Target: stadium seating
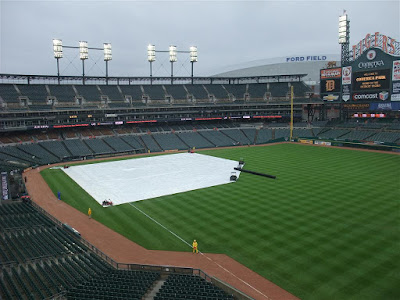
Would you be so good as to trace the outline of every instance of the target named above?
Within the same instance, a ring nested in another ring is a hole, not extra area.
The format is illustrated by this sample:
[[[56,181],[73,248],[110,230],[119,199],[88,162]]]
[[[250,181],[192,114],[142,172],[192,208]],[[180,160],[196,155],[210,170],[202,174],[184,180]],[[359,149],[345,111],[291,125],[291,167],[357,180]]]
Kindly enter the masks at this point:
[[[47,89],[46,91],[46,86],[42,84],[34,85],[30,85],[20,84],[22,85],[17,85],[17,87],[20,91],[22,96],[27,96],[32,103],[37,102],[42,103],[46,102],[46,101],[48,94]]]
[[[150,100],[165,100],[165,92],[162,86],[160,85],[143,85],[144,93],[145,94],[148,96],[149,96]]]
[[[183,150],[188,149],[188,145],[187,145],[179,139],[179,137],[173,133],[166,133],[164,134],[154,134],[153,136],[162,149],[163,150],[175,150],[175,149],[179,150]]]
[[[196,100],[197,101],[208,101],[209,99],[208,93],[207,92],[204,88],[203,85],[185,85],[185,86],[187,89],[189,94],[193,96]]]
[[[133,148],[134,150],[142,152],[145,150],[145,147],[139,137],[135,136],[127,135],[129,136],[125,136],[121,137],[122,140]]]
[[[161,147],[159,146],[152,136],[153,135],[142,135],[141,138],[144,143],[145,144],[147,149],[151,151],[149,152],[158,152],[162,151]]]
[[[165,89],[166,87],[167,95],[168,95],[172,96],[173,100],[179,101],[178,100],[182,100],[186,102],[187,98],[187,93],[183,85],[164,85]],[[181,104],[182,101],[180,101]]]
[[[100,93],[97,86],[95,85],[75,85],[75,87],[78,93],[78,95],[83,97],[86,101],[87,102],[96,102],[100,101]]]
[[[229,92],[228,93],[232,94],[235,100],[235,101],[239,102],[240,101],[244,101],[245,99],[245,95],[247,91],[247,85],[245,84],[228,84],[224,85],[225,89]]]
[[[191,148],[195,147],[195,148],[199,149],[200,148],[208,148],[215,147],[215,145],[210,142],[200,135],[199,133],[195,132],[183,132],[181,133],[177,133],[177,136],[187,145]]]
[[[64,143],[64,144],[70,153],[75,157],[90,156],[93,154],[91,150],[79,139],[73,139],[69,140],[65,140]]]
[[[94,154],[110,154],[114,152],[115,152],[112,148],[101,139],[85,139],[83,141]]]
[[[256,141],[256,144],[261,144],[270,142],[272,139],[272,131],[271,129],[263,128],[257,131]]]
[[[204,279],[198,276],[193,276],[177,274],[170,274],[167,279],[157,294],[154,299],[157,300],[175,299],[210,300],[216,299],[225,300],[234,300],[233,296],[225,293],[225,292]]]
[[[13,84],[1,84],[0,87],[0,97],[7,103],[19,103],[19,101],[18,99],[19,95]]]
[[[215,130],[211,131],[203,131],[199,132],[204,138],[213,144],[218,147],[229,146],[234,146],[238,144],[238,143],[229,137],[218,131],[213,131]]]
[[[134,150],[130,145],[125,142],[124,141],[122,138],[118,137],[107,137],[102,140],[109,146],[117,152],[128,152]]]
[[[243,132],[239,129],[222,129],[224,130],[220,130],[220,132],[226,135],[236,142],[240,145],[250,145],[251,143],[251,142]]]
[[[227,91],[226,91],[222,85],[218,84],[208,84],[203,86],[205,87],[205,88],[208,92],[208,94],[213,95],[217,100],[218,101],[229,100],[229,96]]]
[[[75,98],[76,94],[71,85],[48,85],[48,87],[50,91],[50,95],[56,97],[57,101],[59,102],[59,104],[63,102],[75,102]]]
[[[132,101],[139,102],[141,102],[143,93],[141,87],[142,86],[134,85],[120,85],[120,87],[122,91],[125,96],[130,96],[132,97]]]
[[[118,86],[108,85],[104,85],[100,87],[102,94],[108,96],[108,99],[113,102],[116,101],[116,102],[125,100],[123,96],[118,89]]]
[[[281,82],[277,83],[270,83],[269,86],[269,92],[270,92],[272,97],[286,97],[289,91],[288,83],[284,82]]]
[[[249,84],[248,86],[248,90],[250,98],[250,102],[251,101],[263,100],[265,95],[268,91],[267,88],[267,84],[263,83],[261,84]]]

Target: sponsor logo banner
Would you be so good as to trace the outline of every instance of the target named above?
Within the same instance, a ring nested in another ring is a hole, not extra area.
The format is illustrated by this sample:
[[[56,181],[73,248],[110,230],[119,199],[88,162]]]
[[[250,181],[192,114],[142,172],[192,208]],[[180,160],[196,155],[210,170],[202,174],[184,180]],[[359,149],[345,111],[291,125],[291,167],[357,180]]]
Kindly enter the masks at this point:
[[[331,69],[324,69],[320,70],[320,78],[323,79],[339,78],[341,77],[341,73],[342,69],[340,68],[335,68]]]
[[[391,96],[391,101],[400,101],[400,94],[394,94],[392,95]]]
[[[339,95],[329,94],[322,97],[322,99],[326,101],[335,101],[339,99]]]
[[[350,94],[342,94],[342,99],[343,101],[347,101],[350,100]]]
[[[302,139],[298,140],[301,142],[299,143],[308,144],[313,144],[313,140]]]
[[[352,96],[352,100],[355,101],[363,101],[380,100],[384,101],[389,99],[389,92],[387,91],[382,91],[380,92],[373,92],[357,93],[353,93]]]
[[[8,181],[8,173],[6,172],[1,172],[1,179],[2,195],[2,199],[4,200],[8,200],[9,198]]]
[[[370,108],[370,104],[368,103],[352,104],[348,103],[350,104],[345,103],[347,104],[343,104],[343,107],[348,110],[359,110],[357,111],[364,110],[368,110]]]
[[[375,103],[370,103],[370,110],[374,111],[379,110],[400,110],[400,102],[387,102],[383,103],[377,102],[373,102]]]
[[[395,60],[397,61],[393,61],[393,70],[392,79],[393,81],[397,81],[400,80],[400,60]]]
[[[400,93],[400,82],[393,82],[392,92],[393,94],[397,94]]]
[[[345,85],[351,85],[352,72],[352,68],[351,66],[347,66],[342,68],[342,84]]]
[[[314,144],[318,145],[322,145],[331,146],[331,142],[323,141],[316,140],[315,139]]]

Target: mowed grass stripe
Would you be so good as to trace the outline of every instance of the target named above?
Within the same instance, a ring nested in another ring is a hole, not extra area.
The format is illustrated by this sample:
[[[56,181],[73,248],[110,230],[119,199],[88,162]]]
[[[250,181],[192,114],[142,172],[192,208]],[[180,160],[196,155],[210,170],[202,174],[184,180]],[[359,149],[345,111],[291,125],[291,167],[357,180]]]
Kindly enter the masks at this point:
[[[302,299],[376,299],[376,295],[386,295],[385,299],[400,298],[400,290],[397,284],[400,257],[398,205],[399,169],[400,157],[395,155],[289,144],[270,146],[199,151],[204,154],[235,160],[245,159],[245,169],[276,175],[276,180],[242,173],[238,182],[139,202],[135,205],[190,243],[195,237],[199,242],[200,250],[204,252],[225,253]],[[73,187],[68,190],[68,196],[63,192],[63,200],[76,206],[85,214],[89,206],[95,207],[94,217],[108,226],[147,248],[184,251],[190,251],[187,246],[128,205],[124,205],[103,209],[89,197],[82,197],[78,188]],[[62,183],[72,184],[60,178],[53,178],[57,181],[51,186],[55,194]],[[69,196],[81,199],[78,204],[76,200],[69,200]]]

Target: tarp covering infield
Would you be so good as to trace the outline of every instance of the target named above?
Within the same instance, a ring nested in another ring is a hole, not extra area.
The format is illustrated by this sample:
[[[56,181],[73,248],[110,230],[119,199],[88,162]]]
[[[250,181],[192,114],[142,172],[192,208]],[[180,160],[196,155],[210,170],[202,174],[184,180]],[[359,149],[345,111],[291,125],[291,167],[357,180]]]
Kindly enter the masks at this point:
[[[230,175],[238,165],[237,161],[219,158],[211,156],[194,153],[181,153],[179,154],[163,155],[157,156],[76,166],[72,166],[62,170],[95,199],[100,205],[105,200],[111,200],[115,205],[143,200],[168,195],[224,184],[230,183]],[[236,171],[237,178],[241,172]]]

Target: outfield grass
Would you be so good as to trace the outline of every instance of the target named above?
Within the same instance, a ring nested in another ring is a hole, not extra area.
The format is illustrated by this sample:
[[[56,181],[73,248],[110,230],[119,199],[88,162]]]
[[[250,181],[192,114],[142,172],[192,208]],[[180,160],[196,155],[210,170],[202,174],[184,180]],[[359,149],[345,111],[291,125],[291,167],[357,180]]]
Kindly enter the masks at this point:
[[[295,295],[303,299],[400,299],[399,273],[400,249],[399,235],[400,231],[399,204],[400,156],[387,154],[289,144],[281,144],[272,146],[198,151],[201,153],[236,160],[245,158],[245,169],[276,175],[277,180],[242,173],[238,182],[194,191],[137,202],[135,205],[187,241],[198,240],[200,250],[204,252],[225,253]],[[118,232],[149,249],[191,251],[189,247],[143,215],[129,204],[104,209],[60,170],[46,170],[41,173],[54,192],[61,191],[63,200],[85,213],[90,205],[93,211],[93,217]]]

